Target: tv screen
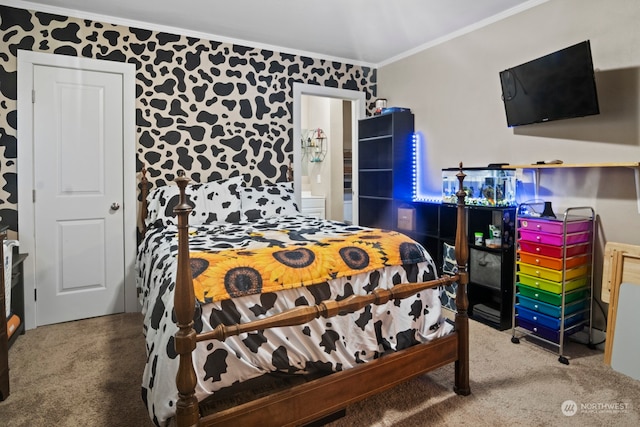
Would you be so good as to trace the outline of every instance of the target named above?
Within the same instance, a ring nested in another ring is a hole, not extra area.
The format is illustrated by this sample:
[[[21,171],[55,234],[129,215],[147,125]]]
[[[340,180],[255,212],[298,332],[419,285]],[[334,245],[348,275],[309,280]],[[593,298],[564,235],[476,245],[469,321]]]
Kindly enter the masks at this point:
[[[502,95],[509,127],[556,120],[599,114],[599,108],[590,45],[588,40],[500,72]]]

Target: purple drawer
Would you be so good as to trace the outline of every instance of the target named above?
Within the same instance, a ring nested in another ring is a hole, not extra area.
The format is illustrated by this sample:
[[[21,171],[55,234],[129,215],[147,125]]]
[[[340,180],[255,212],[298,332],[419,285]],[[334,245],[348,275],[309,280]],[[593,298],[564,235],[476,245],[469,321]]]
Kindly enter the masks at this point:
[[[560,339],[560,334],[558,330],[553,329],[538,325],[534,323],[522,318],[516,317],[516,325],[528,330],[532,331],[534,334],[552,342],[559,343]],[[566,337],[580,331],[584,329],[584,322],[564,330],[564,336]]]
[[[556,234],[563,234],[563,221],[555,219],[537,219],[521,218],[519,221],[519,226],[521,230],[523,229],[531,231]],[[588,231],[592,228],[591,220],[587,219],[581,220],[567,220],[567,234]]]
[[[548,245],[557,246],[562,246],[566,243],[568,245],[576,244],[586,242],[590,239],[590,231],[567,234],[566,237],[566,242],[562,234],[558,234],[546,233],[524,229],[520,229],[519,233],[522,240]]]

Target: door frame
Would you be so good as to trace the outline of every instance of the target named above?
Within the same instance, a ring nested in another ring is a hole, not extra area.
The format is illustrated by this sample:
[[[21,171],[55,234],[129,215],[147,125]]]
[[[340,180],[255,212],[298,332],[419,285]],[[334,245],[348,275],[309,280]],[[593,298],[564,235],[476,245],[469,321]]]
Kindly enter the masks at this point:
[[[135,64],[20,50],[18,54],[17,81],[17,93],[19,154],[17,159],[18,181],[18,235],[21,252],[30,253],[24,263],[25,323],[26,330],[37,327],[35,292],[35,213],[33,199],[34,180],[33,155],[34,146],[32,93],[33,89],[33,68],[37,65],[113,73],[123,75],[123,187],[124,253],[124,276],[125,312],[135,312],[140,310],[137,300],[135,277],[136,235],[137,204],[136,199],[135,140]]]
[[[358,168],[358,120],[365,117],[366,105],[366,94],[361,91],[337,88],[294,82],[293,85],[293,172],[295,196],[299,207],[301,204],[301,192],[302,178],[301,171],[302,153],[300,141],[301,137],[302,95],[307,95],[339,99],[352,101],[351,127],[352,133],[352,223],[358,226],[358,176],[357,172]]]

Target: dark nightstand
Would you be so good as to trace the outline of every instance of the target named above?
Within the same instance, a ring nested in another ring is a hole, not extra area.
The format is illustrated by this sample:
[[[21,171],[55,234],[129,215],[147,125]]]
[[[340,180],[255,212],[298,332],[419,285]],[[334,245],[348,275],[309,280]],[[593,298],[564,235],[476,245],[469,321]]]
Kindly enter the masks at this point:
[[[7,237],[7,227],[3,225],[0,229],[0,338],[0,401],[6,399],[9,395],[9,380],[8,351],[19,335],[24,334],[24,297],[23,274],[23,262],[27,255],[18,253],[15,247],[12,256],[12,275],[10,284],[11,288],[11,313],[17,315],[21,321],[8,339],[6,311],[5,282],[4,255],[4,241]]]

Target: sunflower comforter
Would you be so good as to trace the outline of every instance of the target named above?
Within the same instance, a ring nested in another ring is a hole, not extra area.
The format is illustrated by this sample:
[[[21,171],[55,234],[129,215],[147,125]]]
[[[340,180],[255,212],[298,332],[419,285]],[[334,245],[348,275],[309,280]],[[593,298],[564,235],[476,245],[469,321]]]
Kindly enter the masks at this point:
[[[332,299],[342,299],[354,294],[367,294],[378,288],[389,288],[398,283],[425,281],[435,278],[434,262],[423,247],[400,233],[360,227],[302,216],[268,218],[239,224],[217,223],[192,228],[190,241],[191,263],[197,302],[195,328],[198,333],[211,330],[221,323],[228,325],[259,319],[301,305],[311,305]],[[193,356],[197,376],[196,395],[199,400],[230,385],[271,372],[303,373],[316,370],[339,371],[376,358],[384,352],[397,350],[447,334],[452,328],[441,317],[438,290],[429,290],[404,300],[365,308],[357,312],[328,319],[319,319],[304,325],[273,329],[200,344]],[[164,425],[175,412],[177,393],[175,382],[178,360],[172,344],[176,329],[172,316],[177,252],[177,228],[170,227],[149,230],[139,248],[137,262],[137,280],[142,308],[148,359],[143,378],[142,394],[152,419],[157,425]]]
[[[349,231],[350,226],[327,238],[320,228],[305,228],[302,233],[287,229],[253,231],[245,236],[246,248],[203,252],[191,252],[190,258],[196,298],[202,302],[209,302],[266,292],[273,292],[325,282],[329,280],[366,272],[392,265],[409,265],[427,261],[426,252],[413,240],[398,232],[375,229]]]

